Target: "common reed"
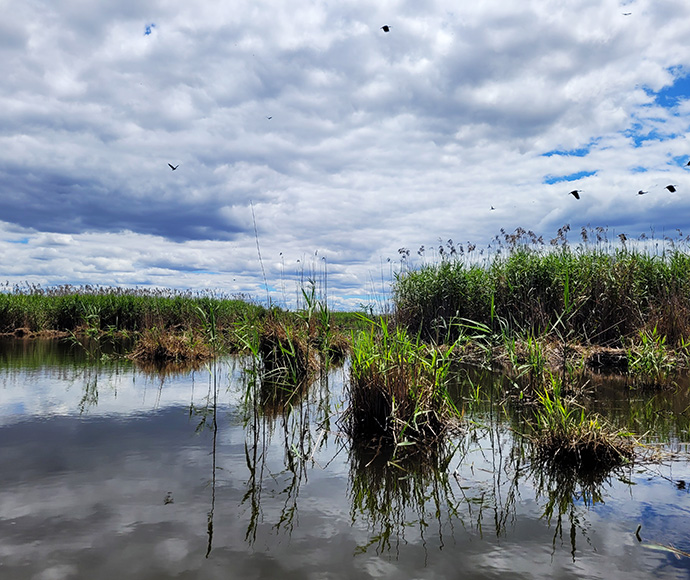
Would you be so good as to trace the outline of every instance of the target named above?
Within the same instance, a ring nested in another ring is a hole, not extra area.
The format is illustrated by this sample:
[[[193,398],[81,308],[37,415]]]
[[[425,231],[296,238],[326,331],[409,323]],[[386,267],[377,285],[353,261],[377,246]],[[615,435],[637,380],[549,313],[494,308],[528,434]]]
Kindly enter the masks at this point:
[[[557,327],[567,312],[568,339],[591,344],[623,347],[628,339],[642,331],[654,328],[673,345],[679,345],[690,333],[690,253],[684,250],[687,240],[662,240],[663,250],[644,237],[634,244],[629,240],[625,243],[602,242],[603,229],[593,230],[591,236],[583,229],[583,242],[575,246],[568,244],[565,226],[549,246],[531,233],[519,229],[512,235],[504,234],[506,243],[492,249],[493,254],[482,257],[446,252],[435,262],[424,261],[418,268],[409,265],[399,273],[394,283],[393,296],[398,321],[414,333],[419,332],[424,339],[437,340],[451,330],[451,340],[460,332],[456,320],[467,319],[490,326],[495,319],[504,320],[509,333],[543,334]]]
[[[65,286],[45,288],[34,285],[6,285],[0,293],[0,332],[12,333],[20,327],[32,332],[44,331],[139,332],[148,329],[182,330],[201,329],[198,307],[207,308],[210,303],[216,304],[217,322],[220,329],[230,327],[246,313],[256,315],[264,309],[242,296],[232,297],[208,291],[195,292],[158,289],[125,288],[93,286]]]

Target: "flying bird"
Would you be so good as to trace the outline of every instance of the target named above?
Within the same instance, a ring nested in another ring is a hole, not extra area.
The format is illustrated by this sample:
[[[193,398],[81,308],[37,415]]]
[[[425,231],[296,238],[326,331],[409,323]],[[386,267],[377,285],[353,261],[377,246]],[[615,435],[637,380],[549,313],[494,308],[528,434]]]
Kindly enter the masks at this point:
[[[385,25],[381,27],[382,30],[387,33],[389,32],[391,27],[389,25]]]
[[[271,120],[272,118],[272,116],[266,116],[266,119]]]
[[[668,185],[664,188],[666,189],[670,192],[672,193],[677,191],[675,185]]]
[[[579,195],[582,190],[572,190],[569,194],[574,196],[575,198],[579,200],[580,199],[580,195]]]
[[[175,171],[179,166],[179,164],[175,166],[171,165],[173,164],[168,163],[168,164],[172,171]]]
[[[648,193],[648,191],[639,190],[638,193],[638,195],[643,195]]]

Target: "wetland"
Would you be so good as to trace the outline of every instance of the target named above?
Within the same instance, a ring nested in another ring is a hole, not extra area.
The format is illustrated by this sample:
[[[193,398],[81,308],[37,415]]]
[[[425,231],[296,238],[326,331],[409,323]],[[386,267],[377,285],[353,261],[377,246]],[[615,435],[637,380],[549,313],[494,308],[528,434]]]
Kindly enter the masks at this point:
[[[625,390],[605,379],[592,383],[591,404],[615,425],[641,433],[639,461],[587,477],[545,469],[532,462],[519,426],[524,419],[519,406],[500,404],[508,380],[505,375],[459,367],[447,391],[465,419],[462,427],[424,458],[393,461],[351,445],[338,425],[347,404],[348,360],[315,377],[305,388],[280,401],[263,395],[247,356],[224,356],[196,370],[150,371],[122,357],[95,357],[69,341],[5,339],[0,346],[0,478],[0,524],[3,539],[0,561],[3,578],[196,578],[272,577],[295,578],[612,578],[686,578],[690,569],[690,470],[687,460],[689,394],[685,381],[665,391]],[[479,384],[484,396],[472,395]]]
[[[300,288],[301,300],[296,311],[215,294],[133,289],[8,286],[0,294],[0,525],[2,578],[195,578],[199,577],[392,578],[686,578],[690,569],[690,384],[690,265],[686,239],[670,240],[661,253],[642,239],[637,247],[605,245],[605,230],[582,230],[583,244],[570,247],[565,226],[547,248],[533,233],[520,230],[497,238],[499,252],[483,261],[451,241],[438,247],[438,259],[412,267],[404,247],[390,302],[381,311],[333,312],[328,307],[327,280],[314,278]]]

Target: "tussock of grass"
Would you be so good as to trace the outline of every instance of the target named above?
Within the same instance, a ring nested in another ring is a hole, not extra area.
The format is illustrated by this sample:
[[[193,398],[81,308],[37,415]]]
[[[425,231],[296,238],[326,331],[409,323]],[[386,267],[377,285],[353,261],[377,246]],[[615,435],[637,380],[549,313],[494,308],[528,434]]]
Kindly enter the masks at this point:
[[[360,332],[354,337],[352,359],[348,391],[350,404],[344,418],[344,429],[355,443],[378,446],[387,446],[414,451],[413,447],[418,445],[423,447],[442,438],[451,425],[451,419],[458,413],[447,395],[446,386],[452,349],[438,350],[430,348],[410,336],[401,328],[390,329],[384,318],[376,322],[371,321],[369,330]]]
[[[617,434],[608,432],[591,425],[586,425],[577,430],[561,431],[544,431],[534,439],[535,457],[540,462],[555,464],[568,468],[573,468],[579,472],[603,470],[608,470],[627,463],[633,459],[633,448],[630,442]]]
[[[315,349],[311,348],[308,334],[304,326],[291,324],[287,317],[279,317],[275,315],[269,315],[262,323],[258,336],[258,350],[264,369],[264,373],[273,381],[280,382],[281,379],[290,384],[295,385],[307,379],[318,367]]]
[[[538,395],[538,405],[536,413],[536,428],[532,440],[535,460],[548,466],[572,470],[577,473],[597,472],[606,471],[633,460],[633,447],[628,434],[612,429],[597,416],[587,416],[584,410],[572,401],[565,400],[561,395],[558,380],[553,378],[551,391],[546,389]]]
[[[153,329],[143,333],[128,357],[134,360],[152,363],[177,363],[207,360],[213,356],[213,352],[207,343],[194,333],[187,332],[181,333],[173,333]]]

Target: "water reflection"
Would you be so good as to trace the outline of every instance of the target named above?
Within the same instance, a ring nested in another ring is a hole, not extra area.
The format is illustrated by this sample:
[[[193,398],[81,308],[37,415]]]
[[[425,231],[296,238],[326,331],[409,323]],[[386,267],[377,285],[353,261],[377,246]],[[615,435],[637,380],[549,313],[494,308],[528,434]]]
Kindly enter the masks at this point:
[[[313,383],[298,382],[294,385],[273,380],[249,371],[245,376],[245,394],[242,405],[245,424],[245,461],[249,475],[242,503],[251,509],[245,539],[250,545],[256,541],[260,522],[265,520],[261,500],[267,478],[275,482],[280,482],[282,503],[279,514],[272,527],[275,532],[290,535],[298,515],[298,500],[301,486],[308,481],[309,469],[315,466],[323,470],[341,450],[337,446],[333,456],[329,458],[325,466],[318,465],[315,456],[327,449],[332,435],[331,428],[332,417],[336,410],[332,408],[329,378],[332,374],[324,373]],[[279,468],[271,457],[278,449],[282,449],[282,464]]]
[[[663,547],[690,552],[690,492],[690,468],[676,457],[588,479],[531,463],[527,443],[519,436],[520,410],[497,406],[501,396],[500,378],[484,399],[469,396],[470,383],[458,384],[457,403],[469,421],[454,440],[411,462],[350,446],[338,433],[337,416],[344,409],[343,384],[348,369],[335,370],[309,385],[300,385],[290,391],[253,381],[245,359],[219,360],[201,369],[162,375],[145,371],[119,359],[89,363],[69,351],[59,364],[38,364],[50,347],[37,345],[26,368],[19,363],[22,354],[5,355],[0,371],[0,521],[2,578],[63,577],[133,578],[259,576],[346,578],[350,577],[577,578],[583,577],[684,578],[690,570],[687,558]],[[653,398],[644,401],[659,411],[677,404]],[[665,413],[649,414],[652,423]],[[641,523],[640,542],[634,532]]]
[[[425,545],[428,532],[437,534],[443,547],[444,521],[448,522],[452,529],[452,517],[457,514],[457,502],[448,475],[448,465],[456,449],[451,445],[439,444],[430,453],[410,455],[402,459],[392,457],[390,452],[352,446],[350,452],[349,492],[351,504],[351,516],[354,523],[362,517],[371,531],[367,543],[357,548],[357,553],[364,552],[374,546],[377,554],[391,550],[398,554],[402,543],[406,543],[406,533],[416,531]]]

